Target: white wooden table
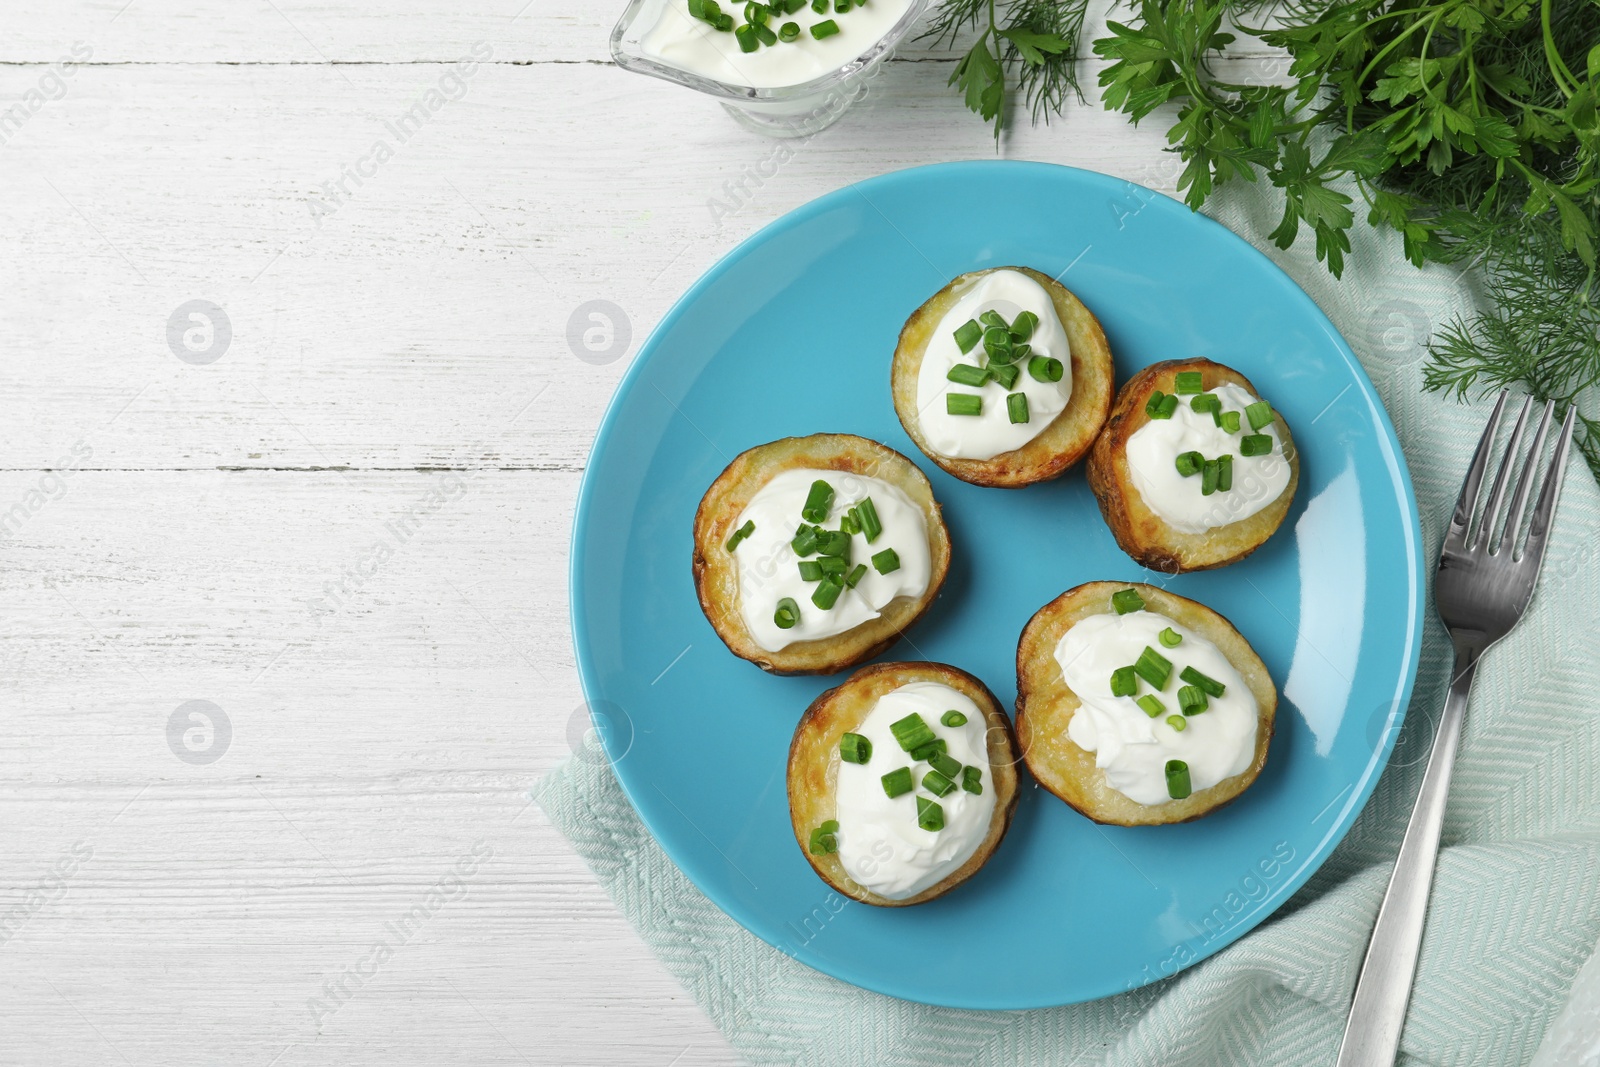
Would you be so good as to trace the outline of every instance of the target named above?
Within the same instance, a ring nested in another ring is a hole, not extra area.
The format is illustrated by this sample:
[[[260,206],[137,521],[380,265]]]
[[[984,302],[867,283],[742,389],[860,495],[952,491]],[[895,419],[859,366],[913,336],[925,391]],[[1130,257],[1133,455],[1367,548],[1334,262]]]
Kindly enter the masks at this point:
[[[529,785],[565,757],[587,727],[567,629],[566,555],[573,499],[603,406],[645,335],[681,290],[727,248],[776,216],[841,184],[908,165],[995,154],[988,130],[946,88],[950,57],[912,50],[886,68],[867,103],[807,143],[759,141],[712,104],[610,65],[605,40],[621,5],[532,0],[8,0],[0,9],[0,397],[0,544],[5,698],[0,721],[0,1064],[726,1064],[738,1059],[612,907],[578,859],[526,798]],[[1079,164],[1170,190],[1177,174],[1155,122],[1136,132],[1093,102],[1048,129],[1019,131],[1002,154]],[[621,309],[614,337],[581,334],[595,299]]]

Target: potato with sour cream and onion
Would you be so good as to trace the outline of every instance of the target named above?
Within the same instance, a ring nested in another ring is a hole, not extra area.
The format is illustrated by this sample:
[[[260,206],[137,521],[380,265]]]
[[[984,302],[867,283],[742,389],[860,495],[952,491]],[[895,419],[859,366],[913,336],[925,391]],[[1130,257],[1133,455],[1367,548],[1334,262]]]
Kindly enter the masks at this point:
[[[817,874],[840,893],[866,903],[889,908],[917,904],[945,894],[975,874],[995,851],[1007,831],[1019,797],[1016,740],[1009,721],[989,689],[971,675],[943,663],[882,663],[857,672],[841,685],[820,695],[807,709],[796,730],[789,752],[787,784],[792,826],[802,852]]]
[[[1164,361],[1143,369],[1123,386],[1085,467],[1089,484],[1120,547],[1143,567],[1170,574],[1221,567],[1241,560],[1261,546],[1280,527],[1292,503],[1299,479],[1299,457],[1286,421],[1241,373],[1206,359]]]
[[[947,574],[951,549],[948,532],[928,480],[906,457],[884,445],[849,434],[818,434],[760,445],[737,456],[705,492],[694,521],[693,575],[700,606],[719,636],[732,652],[775,674],[834,673],[886,651],[933,602]]]
[[[1074,295],[1049,276],[1026,267],[1003,267],[961,275],[923,304],[904,325],[893,360],[891,382],[894,405],[902,426],[926,455],[953,476],[977,485],[1017,488],[1060,476],[1090,449],[1110,409],[1114,383],[1111,353],[1098,320]]]
[[[1127,826],[1178,823],[1201,817],[1231,802],[1255,781],[1265,763],[1274,727],[1278,691],[1260,658],[1225,618],[1204,605],[1148,585],[1099,581],[1072,588],[1039,610],[1022,631],[1017,654],[1017,733],[1030,771],[1046,789],[1095,822]]]

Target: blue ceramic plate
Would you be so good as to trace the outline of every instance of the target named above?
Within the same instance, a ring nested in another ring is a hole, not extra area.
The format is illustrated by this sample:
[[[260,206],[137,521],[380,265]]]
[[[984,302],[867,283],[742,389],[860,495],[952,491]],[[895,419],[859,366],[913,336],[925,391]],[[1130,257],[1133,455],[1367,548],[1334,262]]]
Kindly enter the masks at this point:
[[[622,786],[660,845],[708,897],[757,936],[813,967],[854,984],[910,1000],[967,1008],[1018,1009],[1088,1001],[1156,980],[1217,952],[1264,920],[1318,868],[1361,810],[1384,765],[1412,686],[1419,653],[1423,587],[1416,502],[1390,422],[1353,354],[1315,304],[1271,262],[1222,226],[1165,197],[1109,176],[1044,164],[978,161],[910,169],[847,187],[797,209],[743,243],[690,288],[646,342],[618,390],[598,435],[578,502],[570,580],[577,662],[592,714]],[[842,678],[773,677],[726,651],[699,610],[690,574],[692,517],[705,488],[740,451],[777,438],[823,431],[855,433],[889,443],[925,470],[944,509],[955,550],[947,584],[931,610],[885,658],[945,660],[982,678],[1006,707],[1015,700],[1015,639],[1033,612],[1067,588],[1094,579],[1153,581],[1219,610],[1253,643],[1283,692],[1269,758],[1260,779],[1233,805],[1191,824],[1152,828],[1098,827],[1027,780],[1010,834],[985,868],[947,897],[916,907],[886,910],[844,900],[816,877],[796,846],[787,815],[784,766],[793,728],[809,701]],[[1299,496],[1277,536],[1239,565],[1173,579],[1143,571],[1116,547],[1079,470],[1023,491],[983,489],[957,481],[925,459],[898,424],[889,395],[889,361],[905,317],[958,273],[1013,263],[1057,275],[1102,320],[1121,380],[1158,359],[1204,355],[1240,369],[1288,419],[1303,457]]]

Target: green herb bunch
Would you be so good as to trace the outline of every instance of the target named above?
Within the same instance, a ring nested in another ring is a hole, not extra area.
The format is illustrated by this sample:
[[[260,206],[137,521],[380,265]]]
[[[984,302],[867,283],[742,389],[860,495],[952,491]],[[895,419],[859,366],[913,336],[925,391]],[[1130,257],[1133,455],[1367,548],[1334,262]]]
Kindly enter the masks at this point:
[[[1006,121],[1006,71],[1012,71],[1037,123],[1062,110],[1069,92],[1083,100],[1077,77],[1076,52],[1086,7],[1086,0],[1013,0],[997,8],[997,0],[948,0],[937,9],[925,37],[950,45],[969,27],[980,29],[980,35],[962,57],[948,81],[962,91],[967,107],[991,123],[998,143]]]

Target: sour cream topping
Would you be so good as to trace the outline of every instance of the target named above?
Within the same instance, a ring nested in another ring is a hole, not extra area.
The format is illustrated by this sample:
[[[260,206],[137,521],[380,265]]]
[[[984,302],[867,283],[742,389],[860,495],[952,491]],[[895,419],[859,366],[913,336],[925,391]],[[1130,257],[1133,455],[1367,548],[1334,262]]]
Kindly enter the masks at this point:
[[[1002,269],[982,274],[961,290],[958,300],[940,321],[928,343],[919,372],[916,397],[918,416],[925,440],[933,450],[942,456],[983,461],[1022,447],[1043,432],[1068,403],[1072,392],[1070,343],[1047,290],[1042,285],[1021,271]],[[982,343],[963,354],[954,336],[957,329],[989,310],[996,310],[1009,324],[1024,310],[1032,312],[1039,320],[1028,343],[1033,355],[1054,358],[1064,365],[1060,382],[1040,382],[1027,372],[1026,360],[1018,361],[1019,376],[1010,391],[993,380],[978,388],[949,381],[946,374],[959,363],[979,367],[986,363]],[[947,411],[947,393],[981,396],[983,410],[977,416],[953,415]],[[1008,392],[1021,392],[1028,398],[1029,422],[1011,423],[1007,403]]]
[[[1212,642],[1162,614],[1141,610],[1122,615],[1103,614],[1086,617],[1067,630],[1054,652],[1068,686],[1082,703],[1068,724],[1068,737],[1081,748],[1096,755],[1096,766],[1104,771],[1109,785],[1141,805],[1158,805],[1171,801],[1164,772],[1168,759],[1187,763],[1194,793],[1245,771],[1253,761],[1259,708],[1243,677]],[[1146,646],[1156,650],[1173,664],[1166,688],[1158,693],[1142,678],[1136,696],[1112,696],[1110,681],[1113,670],[1134,664]],[[1187,717],[1181,733],[1166,722],[1167,714],[1179,714],[1177,695],[1182,668],[1191,667],[1226,686],[1223,696],[1210,698],[1206,711]],[[1147,693],[1157,696],[1169,710],[1153,719],[1134,701]],[[1168,626],[1183,637],[1175,648],[1162,647],[1157,635]]]
[[[841,762],[837,779],[836,812],[839,855],[847,874],[858,884],[895,901],[912,897],[948,877],[970,858],[988,834],[995,802],[995,792],[987,752],[985,715],[970,698],[950,687],[934,682],[912,682],[884,695],[854,731],[870,740],[873,749],[868,764]],[[890,725],[914,713],[918,713],[933,732],[947,743],[947,754],[965,766],[981,768],[983,793],[973,794],[960,787],[940,799],[921,785],[930,765],[913,760],[897,743]],[[882,785],[882,776],[905,766],[913,769],[914,791],[890,799]],[[939,803],[945,818],[944,829],[929,832],[919,826],[917,796]],[[968,721],[960,727],[947,727],[939,720],[949,709],[963,713]]]
[[[909,0],[872,0],[841,15],[831,10],[818,14],[808,4],[792,14],[772,15],[768,25],[775,31],[786,22],[796,22],[801,32],[795,41],[762,46],[750,54],[742,51],[733,32],[720,31],[689,14],[686,0],[664,0],[658,20],[639,40],[642,52],[658,62],[725,83],[754,88],[777,88],[798,85],[837,70],[872,49],[899,21],[909,7]],[[838,33],[820,40],[811,37],[811,25],[831,19],[840,27]],[[736,25],[743,24],[744,3],[722,0],[721,9],[732,17]]]
[[[1200,533],[1250,517],[1279,497],[1289,481],[1290,471],[1276,421],[1259,430],[1252,430],[1243,410],[1258,399],[1237,384],[1227,383],[1209,392],[1219,397],[1223,411],[1241,412],[1240,430],[1232,434],[1220,427],[1209,412],[1192,410],[1190,396],[1182,396],[1171,419],[1151,419],[1129,438],[1126,450],[1131,479],[1145,504],[1168,525],[1183,532]],[[1231,489],[1203,495],[1201,474],[1185,476],[1174,466],[1177,455],[1196,450],[1208,461],[1226,453],[1233,456]],[[1244,456],[1239,449],[1242,436],[1254,433],[1265,434],[1273,440],[1272,452],[1258,456]]]
[[[735,529],[751,521],[755,530],[734,549],[740,576],[740,613],[747,629],[760,648],[776,653],[794,642],[832,637],[880,616],[881,610],[897,597],[919,597],[927,590],[931,577],[931,557],[924,511],[898,488],[880,479],[838,470],[794,469],[779,473],[759,489],[734,524]],[[867,563],[867,571],[853,590],[846,587],[830,609],[819,608],[811,601],[819,583],[806,581],[799,575],[799,559],[792,546],[812,484],[819,479],[828,482],[834,491],[830,514],[819,526],[837,531],[845,511],[870,496],[883,530],[871,544],[862,533],[852,536],[850,566]],[[779,629],[773,616],[782,598],[792,598],[799,607],[799,622],[790,629]],[[899,569],[880,575],[870,557],[892,547],[899,559]]]

